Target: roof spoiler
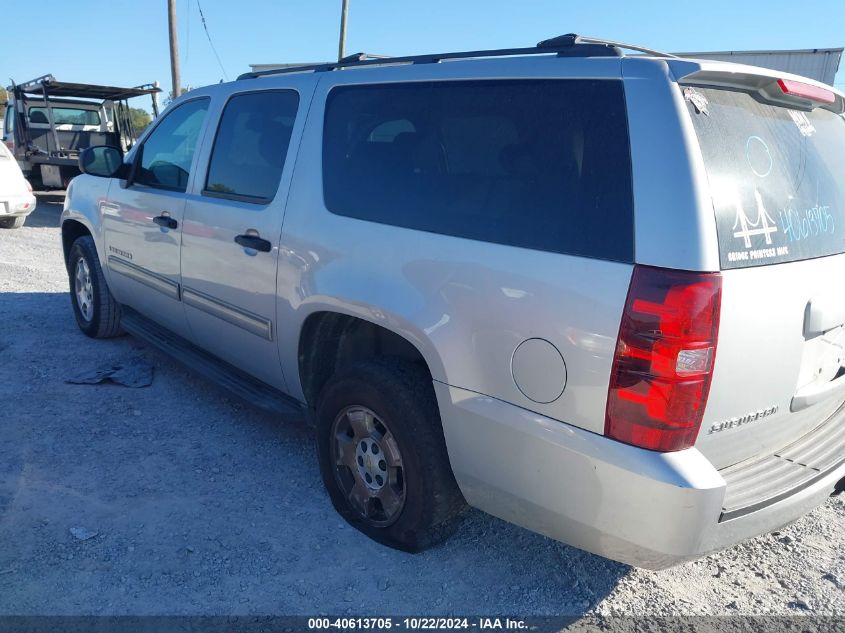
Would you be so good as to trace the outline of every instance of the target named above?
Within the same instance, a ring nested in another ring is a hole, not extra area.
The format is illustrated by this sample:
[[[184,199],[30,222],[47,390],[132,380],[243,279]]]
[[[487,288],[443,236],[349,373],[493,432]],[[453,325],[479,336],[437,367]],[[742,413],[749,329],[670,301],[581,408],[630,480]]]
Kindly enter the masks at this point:
[[[709,86],[735,89],[753,93],[763,101],[797,109],[808,111],[818,108],[826,109],[838,114],[845,114],[845,94],[826,84],[804,77],[774,70],[728,62],[702,61],[676,59],[667,61],[675,80],[685,85]]]

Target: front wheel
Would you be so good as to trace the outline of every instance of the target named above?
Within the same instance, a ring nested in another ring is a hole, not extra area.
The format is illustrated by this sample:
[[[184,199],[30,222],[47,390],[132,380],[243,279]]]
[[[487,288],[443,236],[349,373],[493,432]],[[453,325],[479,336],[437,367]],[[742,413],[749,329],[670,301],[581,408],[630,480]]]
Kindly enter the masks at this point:
[[[92,237],[87,235],[78,238],[71,247],[68,260],[68,269],[72,307],[78,325],[82,332],[93,338],[107,338],[116,336],[122,333],[120,327],[120,306],[113,298],[106,282],[97,254],[95,244]]]
[[[323,480],[336,510],[352,526],[377,541],[395,548],[412,552],[421,551],[447,538],[457,526],[465,503],[452,474],[430,375],[411,363],[382,361],[357,364],[330,379],[320,395],[317,411],[318,452]]]

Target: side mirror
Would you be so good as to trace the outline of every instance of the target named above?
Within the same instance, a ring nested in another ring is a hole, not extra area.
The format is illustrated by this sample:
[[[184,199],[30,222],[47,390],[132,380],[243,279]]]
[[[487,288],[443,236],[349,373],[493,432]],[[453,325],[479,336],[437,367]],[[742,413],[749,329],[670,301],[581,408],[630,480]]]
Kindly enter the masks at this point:
[[[79,156],[79,168],[82,173],[100,177],[111,178],[125,178],[128,173],[128,165],[124,165],[122,152],[117,148],[109,146],[95,146],[83,150]]]

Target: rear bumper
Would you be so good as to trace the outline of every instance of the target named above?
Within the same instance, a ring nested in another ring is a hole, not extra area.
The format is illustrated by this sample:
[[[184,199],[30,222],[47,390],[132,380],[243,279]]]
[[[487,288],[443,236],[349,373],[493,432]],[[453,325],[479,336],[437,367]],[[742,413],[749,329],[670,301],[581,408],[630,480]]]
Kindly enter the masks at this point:
[[[629,446],[486,396],[434,382],[450,458],[458,484],[470,504],[503,519],[580,548],[627,564],[654,569],[664,568],[785,525],[823,502],[845,475],[845,465],[840,465],[801,489],[767,506],[720,523],[727,486],[724,478],[696,448],[670,453],[658,453]]]
[[[35,196],[30,193],[12,196],[0,195],[0,218],[27,215],[31,213],[35,210],[36,202]]]

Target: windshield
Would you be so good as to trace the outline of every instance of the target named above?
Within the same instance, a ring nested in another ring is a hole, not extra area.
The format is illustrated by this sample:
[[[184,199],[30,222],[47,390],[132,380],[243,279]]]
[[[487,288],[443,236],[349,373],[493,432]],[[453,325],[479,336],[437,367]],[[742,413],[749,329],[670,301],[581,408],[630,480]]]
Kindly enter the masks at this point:
[[[845,146],[845,121],[841,116],[820,108],[807,112],[764,103],[748,93],[712,88],[684,88],[685,94],[704,160],[715,211],[722,269],[737,268],[801,260],[845,252],[845,162],[842,157]]]

